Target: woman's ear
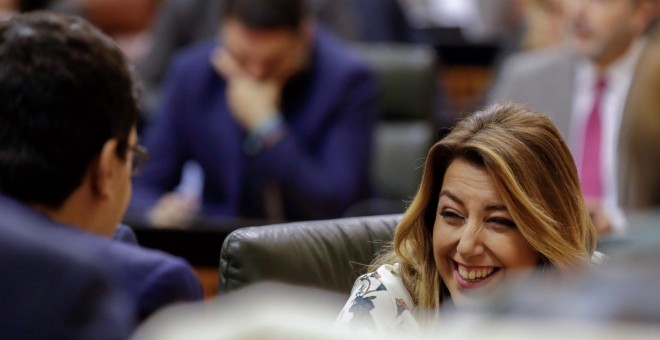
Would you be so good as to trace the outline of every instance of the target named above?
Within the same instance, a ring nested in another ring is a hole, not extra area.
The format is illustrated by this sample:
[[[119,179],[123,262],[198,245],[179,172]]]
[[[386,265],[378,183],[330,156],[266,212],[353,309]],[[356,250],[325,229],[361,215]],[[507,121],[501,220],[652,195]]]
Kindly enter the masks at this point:
[[[114,138],[106,141],[97,159],[92,163],[91,176],[92,190],[93,194],[102,199],[106,199],[112,196],[114,186],[113,178],[118,175],[116,170],[119,169],[117,162],[122,162],[117,155],[118,142]]]

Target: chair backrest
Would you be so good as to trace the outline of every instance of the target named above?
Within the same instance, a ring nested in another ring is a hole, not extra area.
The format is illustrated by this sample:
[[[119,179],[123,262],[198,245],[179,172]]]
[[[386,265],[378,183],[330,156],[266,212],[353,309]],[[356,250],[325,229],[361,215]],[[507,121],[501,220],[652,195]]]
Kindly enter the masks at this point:
[[[232,232],[223,243],[220,255],[220,294],[224,294],[253,283],[265,281],[274,281],[319,288],[348,294],[357,276],[365,272],[366,268],[383,246],[391,241],[394,229],[402,215],[382,215],[376,216],[288,223],[242,228]]]
[[[410,44],[362,44],[354,46],[362,58],[378,77],[381,88],[378,104],[381,118],[375,130],[374,157],[371,166],[371,176],[380,197],[398,202],[395,213],[403,212],[405,208],[405,201],[410,200],[415,193],[421,177],[421,166],[433,139],[433,119],[437,86],[437,64],[435,51],[429,46]],[[376,208],[376,213],[388,213],[391,211],[380,211]],[[360,215],[359,211],[351,215]]]
[[[378,101],[378,106],[382,115],[382,119],[387,122],[396,121],[428,121],[432,118],[434,107],[434,98],[436,94],[437,84],[436,80],[438,67],[436,54],[433,48],[429,46],[417,44],[384,43],[376,44],[357,44],[352,46],[358,52],[362,59],[376,74],[379,80],[381,88],[381,95]]]

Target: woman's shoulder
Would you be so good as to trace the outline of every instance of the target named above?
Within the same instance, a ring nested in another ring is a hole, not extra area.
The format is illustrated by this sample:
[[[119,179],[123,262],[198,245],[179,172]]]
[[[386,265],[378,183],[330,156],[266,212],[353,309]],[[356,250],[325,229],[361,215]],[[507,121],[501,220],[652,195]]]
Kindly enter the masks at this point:
[[[386,264],[379,267],[376,271],[362,275],[357,278],[348,301],[337,319],[337,324],[344,325],[351,328],[377,330],[414,328],[418,328],[411,311],[414,306],[412,298],[406,288],[399,274],[399,264]]]
[[[367,275],[379,281],[389,293],[391,295],[403,300],[411,307],[413,307],[412,302],[412,298],[404,284],[400,274],[400,266],[398,262],[394,264],[383,264],[374,272]]]

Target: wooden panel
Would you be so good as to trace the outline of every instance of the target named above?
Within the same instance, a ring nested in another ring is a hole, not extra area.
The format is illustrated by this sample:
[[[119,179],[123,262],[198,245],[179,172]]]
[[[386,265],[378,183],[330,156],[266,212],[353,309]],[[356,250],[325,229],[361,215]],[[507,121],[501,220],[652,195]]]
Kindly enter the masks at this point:
[[[493,75],[492,68],[488,66],[454,65],[445,68],[440,72],[439,77],[440,86],[445,89],[450,112],[453,112],[455,118],[463,113],[472,111],[479,105],[491,84]]]
[[[219,268],[217,267],[195,266],[194,270],[203,287],[205,299],[215,298],[218,294],[219,282]]]

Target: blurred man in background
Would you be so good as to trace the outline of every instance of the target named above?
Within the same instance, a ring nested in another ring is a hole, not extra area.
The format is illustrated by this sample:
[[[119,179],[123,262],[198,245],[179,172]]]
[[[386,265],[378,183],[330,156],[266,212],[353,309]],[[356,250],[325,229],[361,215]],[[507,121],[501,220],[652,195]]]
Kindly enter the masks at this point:
[[[201,213],[208,217],[243,217],[273,220],[300,220],[339,217],[350,205],[370,194],[368,175],[373,128],[376,120],[375,109],[376,89],[373,77],[366,67],[333,36],[316,25],[304,0],[227,0],[222,3],[221,45],[214,39],[183,52],[172,66],[163,94],[162,108],[146,135],[146,142],[151,151],[151,157],[142,175],[135,180],[136,191],[131,207],[132,213],[148,215],[152,223],[163,225],[182,224],[196,214],[198,205],[190,195],[172,193],[180,178],[184,164],[190,160],[197,162],[203,173],[204,183],[191,192],[201,197]]]
[[[514,55],[505,64],[490,96],[491,101],[514,101],[528,104],[535,110],[549,114],[569,142],[579,171],[583,192],[588,202],[596,229],[602,234],[614,231],[623,232],[624,219],[617,187],[618,180],[627,181],[618,174],[619,155],[617,151],[624,105],[635,67],[645,43],[643,35],[656,15],[654,0],[614,0],[602,1],[580,0],[566,0],[563,4],[570,31],[570,48],[555,52],[533,52]]]

